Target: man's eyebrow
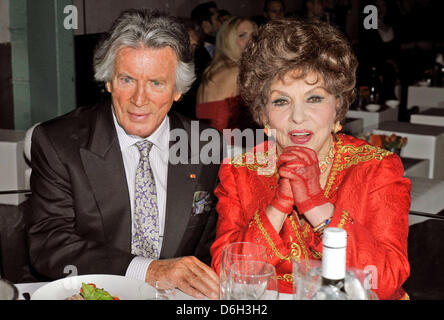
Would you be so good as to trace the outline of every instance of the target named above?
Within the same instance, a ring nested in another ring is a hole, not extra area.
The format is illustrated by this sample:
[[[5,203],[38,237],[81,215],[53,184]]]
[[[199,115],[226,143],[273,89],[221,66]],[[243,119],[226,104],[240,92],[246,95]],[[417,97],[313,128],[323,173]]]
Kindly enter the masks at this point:
[[[117,76],[120,77],[125,76],[123,77],[134,78],[128,74],[124,72],[119,73]]]

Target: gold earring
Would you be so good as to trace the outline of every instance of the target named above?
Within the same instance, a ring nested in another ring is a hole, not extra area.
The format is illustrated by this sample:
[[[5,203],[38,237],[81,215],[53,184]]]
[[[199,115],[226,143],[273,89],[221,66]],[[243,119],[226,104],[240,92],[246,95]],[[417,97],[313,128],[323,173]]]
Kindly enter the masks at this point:
[[[271,129],[267,123],[264,127],[264,132],[269,138],[271,135],[270,129],[271,131]]]
[[[342,130],[342,126],[338,120],[335,125],[334,132],[335,134]]]

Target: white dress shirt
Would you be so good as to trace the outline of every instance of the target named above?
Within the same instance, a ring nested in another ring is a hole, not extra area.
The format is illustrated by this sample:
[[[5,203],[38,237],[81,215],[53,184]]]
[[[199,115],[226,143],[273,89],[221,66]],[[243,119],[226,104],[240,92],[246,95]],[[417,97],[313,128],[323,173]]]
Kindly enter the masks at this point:
[[[168,165],[169,155],[169,118],[166,116],[160,126],[146,139],[154,144],[149,154],[149,159],[155,180],[157,196],[159,219],[159,245],[162,246],[165,221],[167,186]],[[135,143],[144,139],[137,136],[127,134],[123,128],[119,124],[115,116],[113,106],[113,117],[119,143],[123,159],[127,182],[131,207],[131,217],[133,222],[134,209],[135,181],[136,171],[139,163],[140,153]],[[146,272],[152,260],[141,256],[136,256],[131,262],[127,269],[125,276],[141,280],[145,280]],[[132,236],[134,232],[134,227],[132,227]]]

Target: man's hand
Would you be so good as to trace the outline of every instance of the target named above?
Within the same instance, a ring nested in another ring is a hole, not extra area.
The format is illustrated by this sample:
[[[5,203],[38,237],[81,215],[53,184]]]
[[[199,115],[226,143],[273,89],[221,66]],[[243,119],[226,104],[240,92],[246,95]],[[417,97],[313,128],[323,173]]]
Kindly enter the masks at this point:
[[[204,298],[205,296],[211,299],[218,299],[219,295],[219,278],[214,270],[193,256],[189,256],[185,257],[151,261],[145,279],[148,282],[157,280],[169,282],[173,284],[183,292],[196,298]]]

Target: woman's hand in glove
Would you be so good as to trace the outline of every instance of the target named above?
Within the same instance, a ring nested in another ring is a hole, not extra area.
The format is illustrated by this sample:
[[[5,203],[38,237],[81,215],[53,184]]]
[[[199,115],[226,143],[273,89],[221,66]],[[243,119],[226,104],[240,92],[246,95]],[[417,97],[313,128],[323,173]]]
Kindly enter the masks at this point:
[[[286,148],[285,148],[279,158],[279,174],[282,179],[288,179],[292,190],[294,201],[299,213],[302,214],[313,208],[324,204],[328,202],[320,185],[320,172],[317,155],[313,150],[305,147],[297,146],[291,146]]]

